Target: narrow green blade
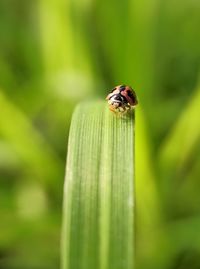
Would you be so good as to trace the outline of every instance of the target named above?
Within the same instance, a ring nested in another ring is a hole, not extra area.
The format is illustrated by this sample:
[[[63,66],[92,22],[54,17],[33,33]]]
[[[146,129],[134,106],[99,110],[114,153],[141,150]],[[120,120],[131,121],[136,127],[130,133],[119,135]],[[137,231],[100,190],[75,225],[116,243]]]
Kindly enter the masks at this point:
[[[63,227],[62,236],[62,269],[130,269],[134,268],[134,160],[134,113],[122,117],[115,115],[109,111],[105,102],[97,101],[88,103],[84,103],[78,106],[73,115],[70,132],[68,148],[68,153],[64,191]]]

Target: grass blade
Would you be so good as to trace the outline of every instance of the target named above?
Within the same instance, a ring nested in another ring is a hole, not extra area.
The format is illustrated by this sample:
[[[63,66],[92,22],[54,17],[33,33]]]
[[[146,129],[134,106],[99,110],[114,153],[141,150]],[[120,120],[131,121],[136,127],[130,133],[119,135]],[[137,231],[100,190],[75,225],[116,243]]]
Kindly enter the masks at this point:
[[[129,115],[122,117],[118,117],[110,112],[104,102],[98,101],[79,105],[74,113],[71,125],[68,148],[68,153],[64,194],[63,226],[62,241],[62,269],[113,269],[126,269],[133,268],[134,260],[134,114]]]
[[[198,86],[187,107],[185,108],[178,121],[166,139],[161,149],[159,157],[162,172],[170,177],[169,173],[176,174],[182,170],[186,164],[193,152],[195,148],[199,144],[200,134],[199,116],[200,96],[200,87]]]
[[[10,147],[14,154],[18,157],[19,162],[26,167],[25,171],[31,171],[34,179],[38,178],[37,179],[46,184],[55,192],[55,188],[59,185],[55,186],[55,178],[60,178],[60,173],[58,172],[62,170],[62,164],[59,158],[53,149],[49,145],[46,141],[42,135],[34,126],[28,117],[13,103],[6,97],[0,88],[0,106],[1,110],[0,125],[0,134],[5,140],[9,142]]]

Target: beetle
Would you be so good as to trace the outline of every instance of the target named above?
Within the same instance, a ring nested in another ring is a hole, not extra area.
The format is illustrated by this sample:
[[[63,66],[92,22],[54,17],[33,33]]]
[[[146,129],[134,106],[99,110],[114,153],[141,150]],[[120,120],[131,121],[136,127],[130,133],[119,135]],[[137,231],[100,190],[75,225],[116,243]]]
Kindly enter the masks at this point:
[[[105,99],[108,100],[109,108],[112,112],[123,114],[135,107],[138,103],[137,97],[135,92],[130,86],[124,85],[119,85],[112,89],[112,90]]]

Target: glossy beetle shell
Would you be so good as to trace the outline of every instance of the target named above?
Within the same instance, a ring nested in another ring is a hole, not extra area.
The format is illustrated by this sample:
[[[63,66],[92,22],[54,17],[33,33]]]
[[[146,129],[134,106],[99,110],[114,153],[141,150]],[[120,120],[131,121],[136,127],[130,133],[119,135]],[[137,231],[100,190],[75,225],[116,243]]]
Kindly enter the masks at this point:
[[[138,103],[137,97],[134,91],[130,86],[124,85],[121,85],[117,86],[110,92],[106,98],[106,100],[108,100],[109,107],[111,111],[115,112],[119,112],[123,113],[128,111],[135,107]]]

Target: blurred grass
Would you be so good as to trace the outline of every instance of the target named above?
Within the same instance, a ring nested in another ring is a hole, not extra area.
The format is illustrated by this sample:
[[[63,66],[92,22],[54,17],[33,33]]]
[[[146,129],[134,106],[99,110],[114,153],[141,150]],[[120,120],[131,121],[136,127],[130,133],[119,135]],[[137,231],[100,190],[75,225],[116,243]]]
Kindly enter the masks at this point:
[[[198,113],[199,115],[200,99],[200,90],[199,85],[194,94],[190,98],[187,105],[182,113],[179,120],[177,120],[176,124],[173,129],[169,134],[162,146],[160,151],[160,155],[161,168],[165,175],[173,171],[177,173],[187,165],[187,163],[190,159],[193,152],[195,148],[199,143],[200,135],[200,127]]]
[[[0,119],[0,128],[1,134],[4,139],[8,141],[13,150],[17,155],[19,160],[21,157],[21,162],[23,162],[27,170],[31,169],[33,174],[36,174],[36,177],[41,178],[41,182],[46,180],[46,184],[49,183],[57,177],[59,177],[54,173],[62,169],[60,161],[57,155],[52,150],[48,145],[41,135],[36,131],[27,117],[15,106],[8,100],[5,97],[1,91],[0,93],[0,102],[1,112],[3,116]],[[45,168],[48,167],[48,169]]]
[[[200,1],[185,1],[141,0],[116,2],[112,0],[108,1],[99,1],[45,0],[31,1],[0,0],[0,196],[1,228],[0,243],[0,268],[7,269],[22,268],[46,269],[59,267],[59,237],[61,222],[61,202],[66,150],[66,144],[72,111],[78,101],[96,95],[104,98],[110,88],[117,84],[124,83],[132,85],[139,96],[140,106],[136,114],[136,175],[138,227],[137,240],[137,250],[138,268],[199,269],[199,242],[197,233],[200,210],[199,201],[199,165],[200,147],[198,114],[199,104],[200,37],[199,33],[200,17]],[[36,198],[39,203],[33,203]],[[26,205],[30,206],[28,213]]]

